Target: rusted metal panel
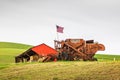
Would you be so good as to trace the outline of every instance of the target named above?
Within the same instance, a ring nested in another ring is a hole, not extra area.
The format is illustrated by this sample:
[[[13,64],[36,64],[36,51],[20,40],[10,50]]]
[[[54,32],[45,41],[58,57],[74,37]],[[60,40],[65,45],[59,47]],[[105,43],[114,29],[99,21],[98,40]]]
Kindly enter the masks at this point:
[[[55,49],[57,49],[58,50],[60,55],[63,53],[64,53],[68,54],[67,58],[71,60],[76,60],[74,59],[82,60],[80,59],[85,60],[94,60],[94,56],[97,51],[104,51],[105,50],[105,46],[103,44],[95,43],[94,40],[86,40],[86,41],[83,39],[67,39],[64,41],[55,41],[56,45],[55,43]],[[57,46],[60,45],[62,46],[58,48]],[[65,56],[60,56],[63,57]]]

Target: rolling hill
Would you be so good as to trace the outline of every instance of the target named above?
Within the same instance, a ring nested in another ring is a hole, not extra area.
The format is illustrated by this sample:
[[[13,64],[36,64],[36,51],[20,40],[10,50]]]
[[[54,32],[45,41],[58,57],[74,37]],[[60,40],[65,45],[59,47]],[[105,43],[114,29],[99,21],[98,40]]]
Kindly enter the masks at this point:
[[[7,42],[0,42],[0,48],[8,48],[21,49],[27,49],[31,47],[33,46],[31,45],[23,44],[19,43]]]
[[[14,57],[20,54],[28,49],[32,47],[32,45],[20,44],[20,43],[6,42],[0,42],[0,63],[14,63]],[[100,61],[113,61],[115,59],[117,61],[119,61],[120,59],[120,55],[110,55],[96,54],[95,57]]]
[[[33,46],[31,45],[22,44],[18,43],[6,42],[0,42],[0,63],[4,64],[13,63],[14,63],[14,57],[18,55],[19,54],[20,54],[31,47]]]
[[[96,54],[95,57],[98,58],[98,61],[92,62],[89,61],[85,62],[81,61],[61,61],[55,62],[37,63],[39,62],[33,63],[21,63],[15,64],[14,61],[14,57],[19,54],[20,54],[29,48],[33,46],[29,45],[21,44],[16,43],[2,42],[0,42],[0,80],[120,80],[120,56],[118,55],[106,55]],[[116,59],[114,62],[114,58]]]

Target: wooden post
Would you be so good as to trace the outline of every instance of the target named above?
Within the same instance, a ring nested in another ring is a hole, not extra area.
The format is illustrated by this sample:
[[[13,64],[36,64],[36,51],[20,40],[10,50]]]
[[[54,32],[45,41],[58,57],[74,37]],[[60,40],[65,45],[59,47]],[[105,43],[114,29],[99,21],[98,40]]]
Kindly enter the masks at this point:
[[[115,56],[113,60],[115,61],[115,59],[116,61]]]

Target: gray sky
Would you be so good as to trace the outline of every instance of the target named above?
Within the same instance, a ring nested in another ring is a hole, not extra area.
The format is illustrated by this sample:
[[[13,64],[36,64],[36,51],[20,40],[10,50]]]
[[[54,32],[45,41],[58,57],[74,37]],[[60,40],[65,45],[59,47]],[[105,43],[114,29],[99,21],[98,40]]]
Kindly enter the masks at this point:
[[[119,54],[120,56],[120,47],[119,49],[120,41],[120,36],[119,38],[120,30],[120,0],[0,0],[0,41],[14,42],[35,45],[42,44],[40,43],[45,43],[54,48],[54,44],[53,40],[56,39],[56,25],[63,26],[64,28],[64,32],[63,34],[59,34],[59,38],[60,40],[68,38],[82,38],[86,40],[93,39],[98,42],[102,43],[106,46],[106,50],[102,52],[98,52],[98,53],[111,54]]]

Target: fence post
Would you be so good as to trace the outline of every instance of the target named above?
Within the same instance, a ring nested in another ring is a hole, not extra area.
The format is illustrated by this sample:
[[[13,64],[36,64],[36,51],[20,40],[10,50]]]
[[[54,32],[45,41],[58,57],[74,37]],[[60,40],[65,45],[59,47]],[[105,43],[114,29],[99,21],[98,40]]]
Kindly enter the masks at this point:
[[[116,61],[115,56],[113,60],[115,61],[115,59]]]

